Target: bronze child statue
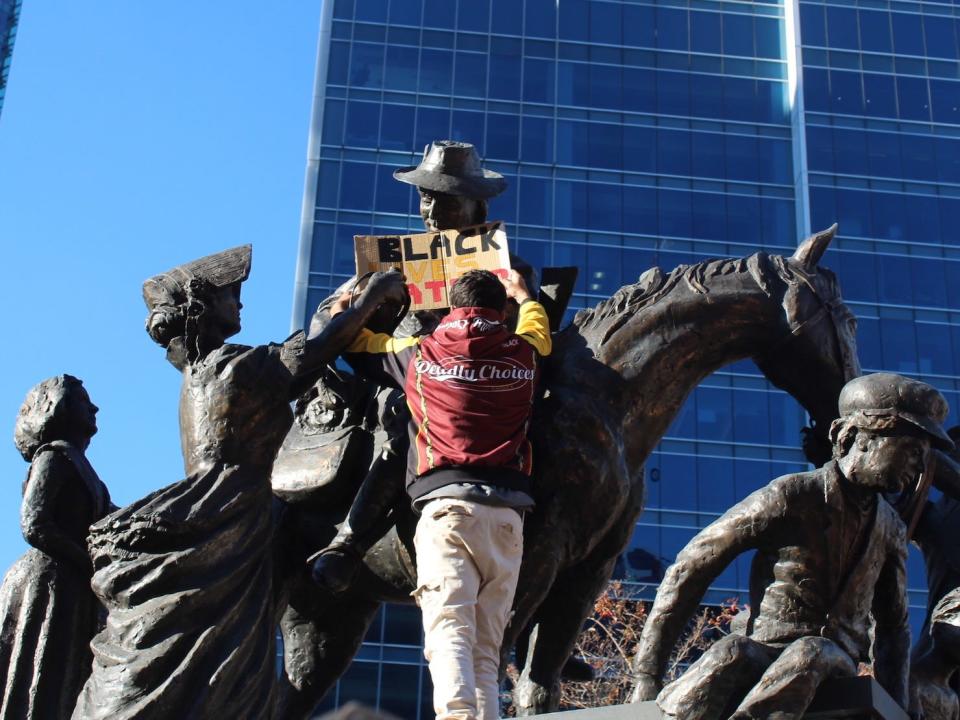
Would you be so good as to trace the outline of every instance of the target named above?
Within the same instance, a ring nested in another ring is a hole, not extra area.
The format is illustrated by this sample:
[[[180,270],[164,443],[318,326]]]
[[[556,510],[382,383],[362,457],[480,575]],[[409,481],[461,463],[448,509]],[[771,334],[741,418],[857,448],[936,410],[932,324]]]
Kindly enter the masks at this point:
[[[96,411],[80,380],[67,374],[45,380],[30,390],[19,412],[15,428],[15,443],[25,460],[32,463],[22,490],[21,526],[25,539],[32,547],[7,572],[0,590],[0,717],[51,720],[69,717],[91,666],[90,641],[98,629],[98,605],[90,586],[92,567],[85,543],[89,527],[112,509],[108,492],[83,454],[96,431]]]
[[[683,720],[754,719],[800,720],[821,682],[827,677],[856,675],[858,663],[873,658],[875,679],[906,709],[909,636],[905,590],[906,527],[891,506],[879,498],[882,492],[900,492],[922,472],[930,446],[950,449],[953,444],[940,426],[948,411],[944,398],[931,386],[893,374],[880,373],[852,379],[840,392],[840,417],[830,428],[834,459],[815,471],[781,477],[747,497],[698,534],[678,556],[659,589],[639,644],[637,700],[654,699],[666,716]],[[751,615],[744,635],[730,635],[714,645],[678,679],[660,691],[660,682],[674,644],[710,583],[735,557],[751,548],[757,551],[751,567],[750,596]]]
[[[276,545],[270,475],[275,456],[292,421],[290,403],[355,336],[382,301],[403,302],[407,292],[398,273],[375,275],[352,309],[334,319],[317,337],[308,340],[300,332],[283,343],[251,347],[224,342],[240,330],[240,286],[250,273],[251,247],[245,245],[183,265],[147,280],[142,291],[149,313],[146,329],[183,376],[180,409],[181,440],[187,477],[107,517],[91,529],[90,545],[95,571],[92,586],[108,611],[106,628],[93,639],[94,666],[73,715],[74,719],[221,718],[267,719],[275,717],[275,641],[277,589],[274,579]]]

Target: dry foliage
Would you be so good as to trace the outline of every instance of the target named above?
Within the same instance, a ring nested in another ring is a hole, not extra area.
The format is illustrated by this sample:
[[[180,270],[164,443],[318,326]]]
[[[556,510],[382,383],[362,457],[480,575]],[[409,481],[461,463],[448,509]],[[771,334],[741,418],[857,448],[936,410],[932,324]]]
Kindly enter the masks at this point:
[[[621,582],[610,583],[605,593],[596,600],[593,616],[588,618],[575,646],[575,653],[593,668],[594,680],[587,682],[564,681],[562,685],[561,709],[587,708],[628,703],[633,689],[633,660],[640,635],[647,616],[647,606],[634,598]],[[729,633],[730,622],[742,607],[736,599],[730,599],[718,608],[706,607],[692,620],[686,633],[681,637],[670,660],[664,681],[668,682],[678,676],[712,644]],[[517,668],[512,664],[507,671],[512,684],[520,677]],[[504,716],[514,716],[513,707],[507,704]]]

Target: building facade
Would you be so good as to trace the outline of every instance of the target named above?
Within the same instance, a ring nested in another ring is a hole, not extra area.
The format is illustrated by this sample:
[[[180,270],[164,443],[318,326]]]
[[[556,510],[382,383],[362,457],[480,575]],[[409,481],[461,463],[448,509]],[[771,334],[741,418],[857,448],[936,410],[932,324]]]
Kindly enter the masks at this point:
[[[511,187],[491,203],[490,218],[505,220],[513,251],[536,266],[577,265],[581,271],[571,308],[590,307],[656,264],[667,271],[682,263],[755,252],[792,253],[799,236],[839,221],[841,232],[822,263],[838,272],[845,297],[859,319],[860,358],[865,371],[888,369],[923,379],[940,388],[956,409],[960,374],[960,245],[950,229],[960,202],[960,108],[958,4],[922,0],[324,0],[293,323],[301,327],[321,299],[353,273],[353,235],[420,231],[414,190],[391,179],[394,167],[415,164],[430,140],[449,138],[475,143],[487,166],[506,175]],[[692,535],[740,498],[779,475],[807,468],[797,440],[807,417],[794,400],[768,383],[753,364],[744,361],[712,375],[694,392],[647,465],[648,503],[616,573],[645,597],[652,597],[663,571]],[[358,658],[324,706],[356,698],[407,718],[430,717],[429,678],[420,653],[417,609],[392,606],[383,609]],[[711,587],[708,603],[746,595],[749,558],[742,558]],[[911,604],[918,618],[926,601],[922,565],[914,552],[910,569]]]
[[[11,63],[14,42],[18,23],[21,4],[21,0],[0,0],[0,111],[2,111],[6,85]]]

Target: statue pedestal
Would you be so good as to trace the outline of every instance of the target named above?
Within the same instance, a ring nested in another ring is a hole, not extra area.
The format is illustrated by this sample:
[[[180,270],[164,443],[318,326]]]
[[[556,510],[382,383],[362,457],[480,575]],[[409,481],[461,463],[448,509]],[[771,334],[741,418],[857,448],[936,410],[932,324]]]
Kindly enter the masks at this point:
[[[882,687],[871,676],[830,680],[822,685],[808,711],[803,720],[909,720],[907,713],[896,704]],[[539,717],[557,720],[662,720],[661,714],[653,701],[643,703],[546,714]]]

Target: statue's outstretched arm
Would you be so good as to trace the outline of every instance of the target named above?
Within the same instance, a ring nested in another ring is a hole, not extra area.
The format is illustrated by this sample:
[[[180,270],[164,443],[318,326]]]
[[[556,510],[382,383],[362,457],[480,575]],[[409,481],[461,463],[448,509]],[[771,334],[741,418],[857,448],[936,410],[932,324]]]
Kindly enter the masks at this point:
[[[41,451],[35,457],[31,465],[21,508],[21,529],[24,537],[29,544],[58,560],[66,560],[87,576],[92,574],[92,565],[85,547],[68,536],[56,521],[55,512],[57,497],[64,482],[75,479],[76,471],[72,464],[57,451]]]
[[[344,351],[357,336],[378,307],[387,302],[402,304],[407,301],[407,291],[401,273],[394,271],[383,273],[375,273],[358,299],[351,307],[337,314],[315,335],[307,339],[302,336],[296,352],[283,352],[283,361],[294,376],[303,381],[310,382],[319,371]]]
[[[906,592],[906,544],[905,533],[901,532],[886,560],[876,584],[872,609],[876,625],[874,634],[873,655],[874,674],[877,680],[903,708],[908,708],[908,681],[910,638]]]
[[[756,546],[773,519],[784,510],[785,504],[774,488],[768,487],[755,492],[733,507],[717,520],[697,534],[679,554],[675,562],[668,570],[658,590],[654,604],[645,623],[637,650],[637,672],[652,678],[659,684],[667,668],[669,658],[680,635],[698,606],[710,584],[741,553]]]

